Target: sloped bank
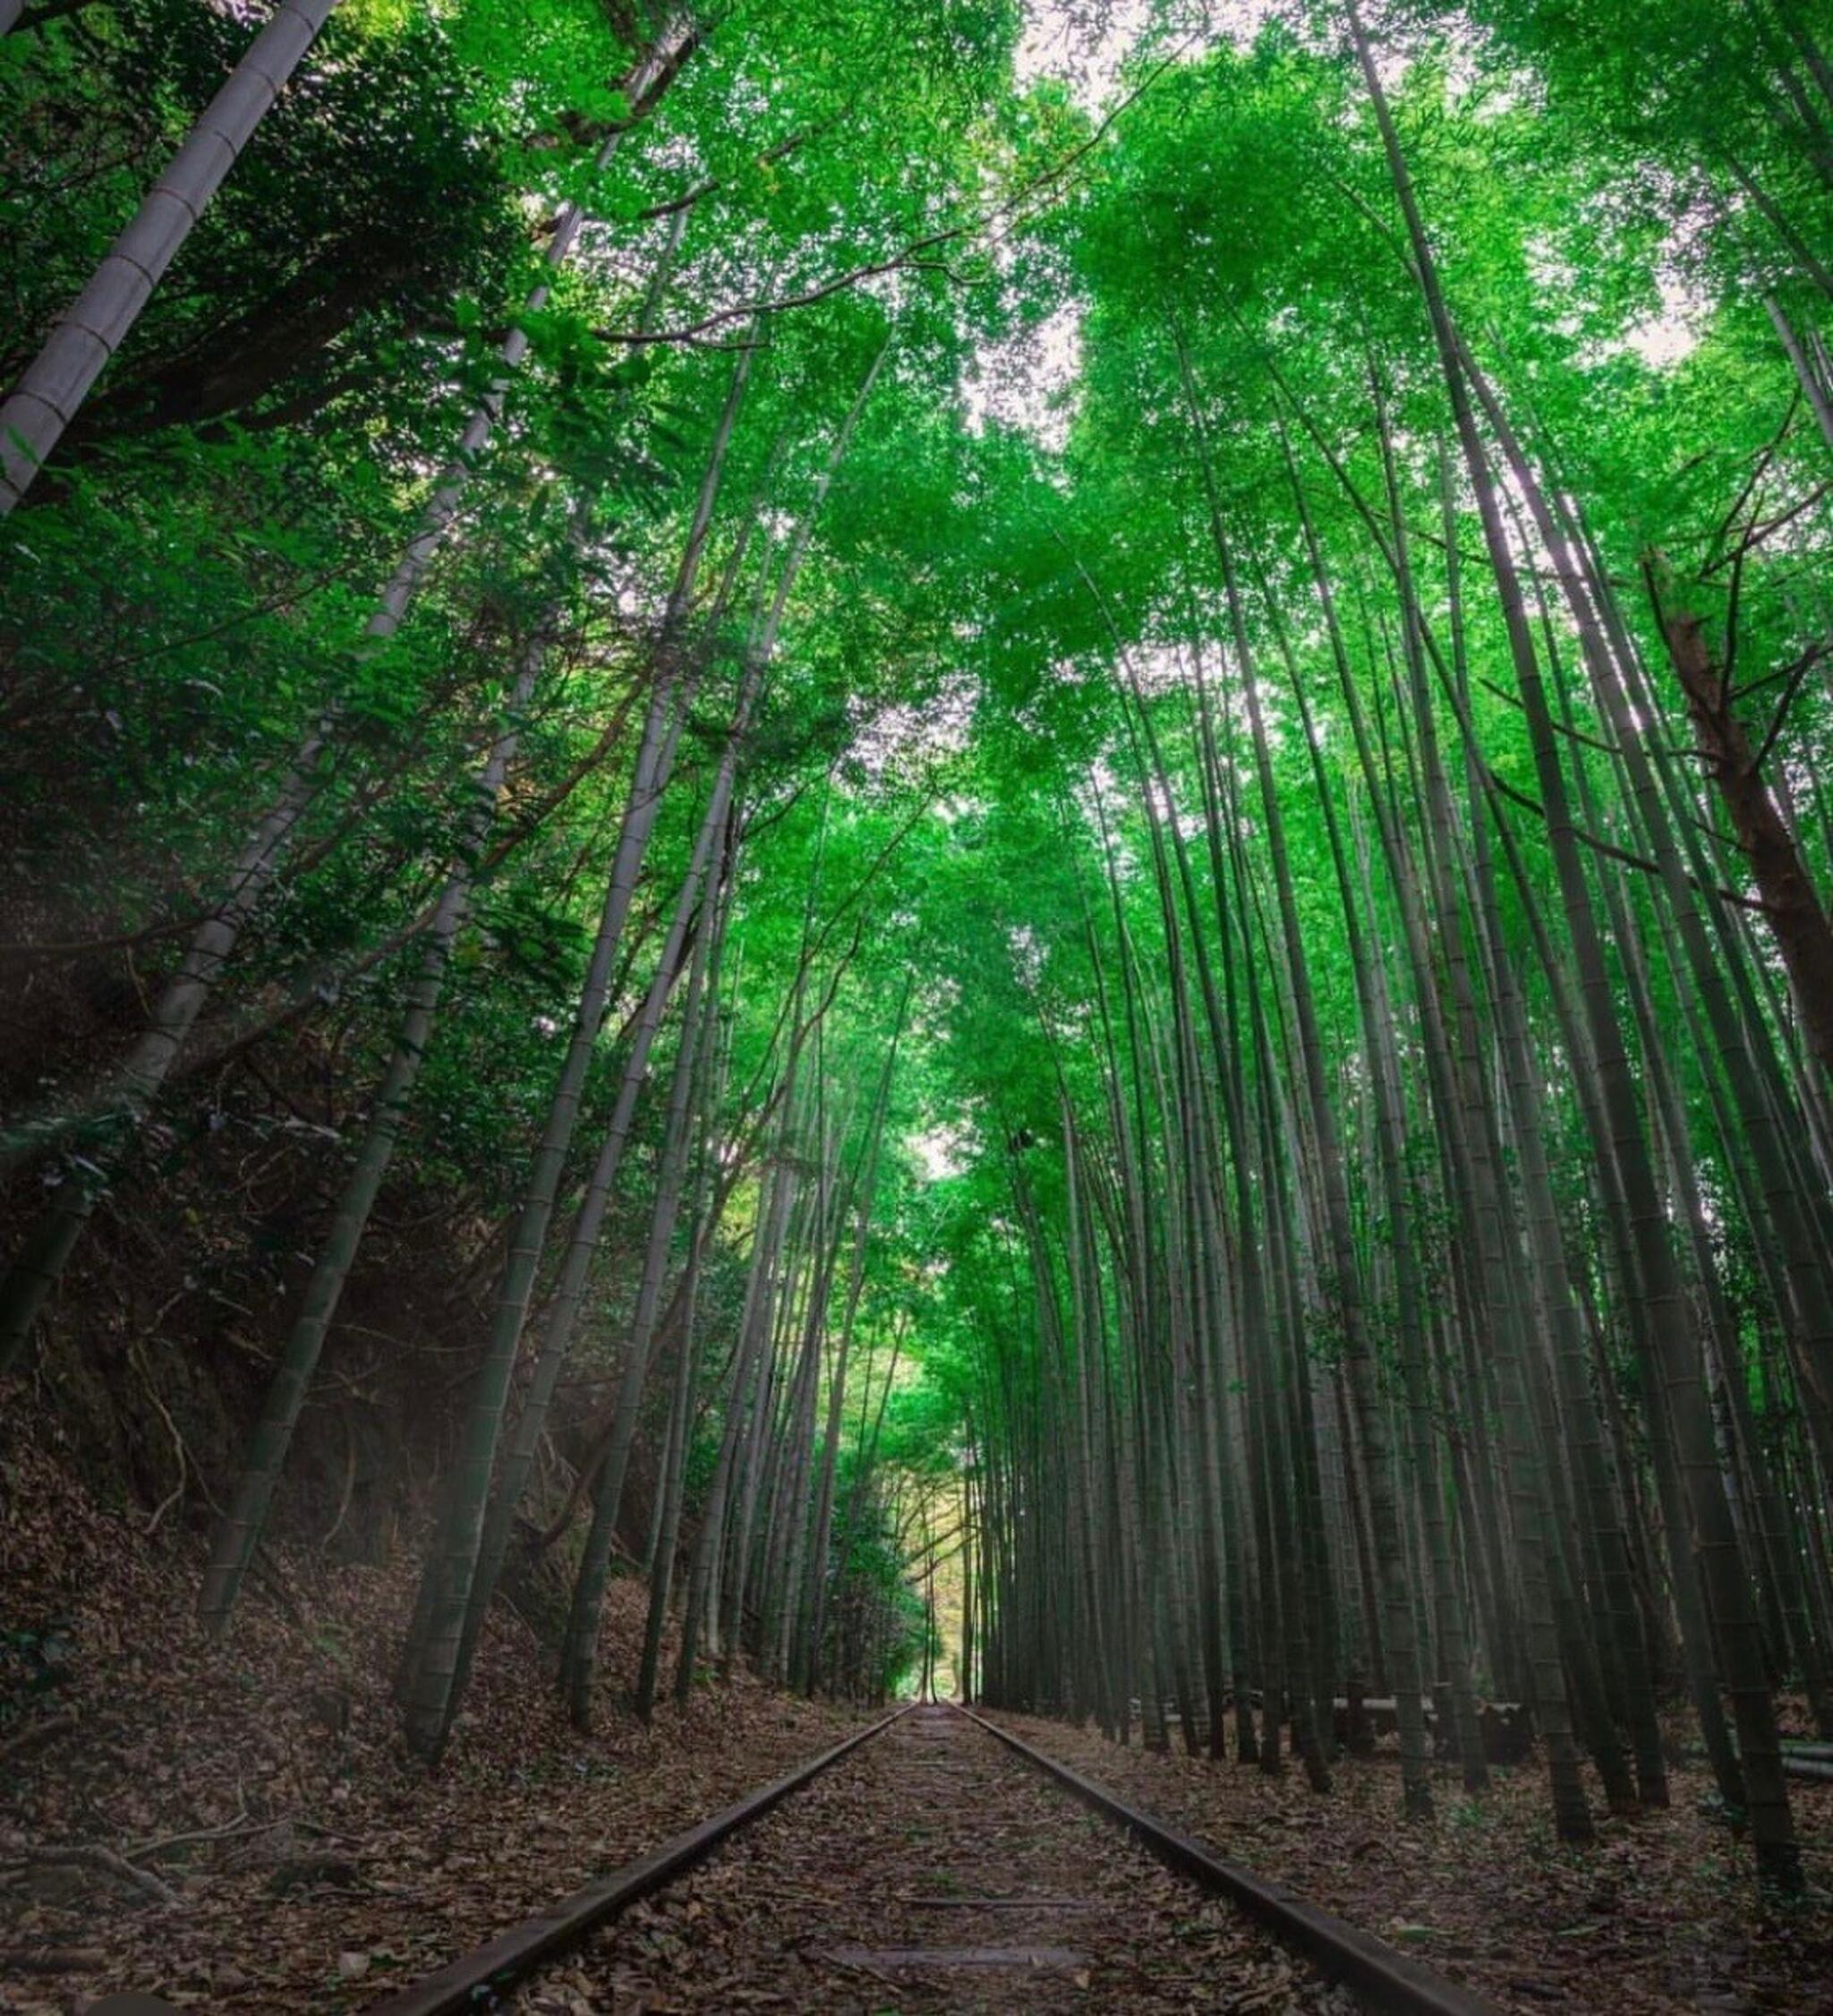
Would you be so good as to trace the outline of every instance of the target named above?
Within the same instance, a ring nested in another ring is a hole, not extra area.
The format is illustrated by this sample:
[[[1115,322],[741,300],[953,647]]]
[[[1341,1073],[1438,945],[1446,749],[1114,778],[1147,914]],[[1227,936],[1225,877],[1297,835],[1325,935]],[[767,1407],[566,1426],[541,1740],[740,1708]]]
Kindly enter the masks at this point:
[[[191,1621],[199,1562],[189,1537],[145,1534],[146,1514],[103,1506],[53,1457],[14,1439],[0,1458],[0,2008],[21,2016],[64,2016],[108,1989],[149,1989],[183,2008],[285,2012],[356,2007],[657,1841],[857,1725],[849,1712],[774,1696],[742,1678],[661,1710],[647,1730],[607,1695],[593,1735],[579,1736],[557,1704],[545,1652],[527,1624],[499,1604],[479,1653],[477,1683],[444,1768],[429,1773],[401,1749],[390,1688],[392,1653],[413,1593],[411,1553],[387,1568],[328,1567],[284,1552],[249,1598],[228,1644],[211,1645]],[[613,1585],[603,1670],[622,1680],[640,1644],[647,1593],[635,1578]]]

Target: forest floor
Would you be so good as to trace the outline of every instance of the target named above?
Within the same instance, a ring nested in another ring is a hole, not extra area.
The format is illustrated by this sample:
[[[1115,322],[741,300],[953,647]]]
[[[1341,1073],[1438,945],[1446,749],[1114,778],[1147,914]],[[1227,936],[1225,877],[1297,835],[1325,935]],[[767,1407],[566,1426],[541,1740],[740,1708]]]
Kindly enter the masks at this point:
[[[278,1550],[220,1648],[191,1622],[200,1561],[194,1537],[146,1530],[149,1515],[101,1505],[54,1459],[10,1434],[0,1451],[0,2009],[19,2016],[72,2016],[101,1993],[138,1987],[183,2007],[235,2012],[330,2012],[362,2007],[827,1747],[860,1721],[854,1713],[774,1696],[744,1679],[699,1691],[684,1712],[664,1705],[647,1730],[610,1697],[589,1738],[567,1724],[536,1634],[499,1603],[479,1652],[475,1679],[445,1766],[430,1773],[400,1747],[389,1666],[413,1594],[413,1565],[324,1567]],[[635,1578],[614,1582],[608,1599],[603,1667],[620,1680],[635,1668],[647,1597]]]
[[[1674,1768],[1671,1810],[1625,1823],[1597,1810],[1599,1841],[1589,1851],[1565,1848],[1554,1838],[1539,1766],[1493,1767],[1494,1789],[1479,1800],[1464,1795],[1455,1766],[1437,1772],[1436,1825],[1402,1824],[1397,1758],[1390,1740],[1372,1759],[1341,1759],[1329,1796],[1312,1794],[1295,1764],[1274,1779],[1249,1766],[1118,1747],[1092,1729],[1004,1713],[992,1719],[1230,1860],[1279,1882],[1522,2016],[1590,2010],[1633,2016],[1703,2012],[1714,2016],[1826,2016],[1833,1992],[1833,1785],[1789,1781],[1809,1885],[1801,1902],[1774,1908],[1759,1895],[1747,1844],[1718,1818],[1712,1782],[1702,1768]]]
[[[500,1604],[480,1650],[477,1674],[451,1753],[430,1773],[402,1752],[388,1687],[413,1565],[335,1567],[277,1550],[225,1646],[208,1644],[190,1620],[200,1563],[195,1534],[97,1500],[54,1456],[17,1433],[0,1438],[0,2011],[71,2016],[101,1993],[153,1990],[177,2005],[227,2012],[358,2009],[627,1860],[857,1727],[859,1717],[774,1696],[742,1679],[642,1728],[608,1691],[598,1729],[583,1738],[558,1711],[537,1635]],[[1294,1768],[1272,1781],[1252,1769],[1120,1749],[1087,1730],[1002,1717],[1041,1747],[1209,1843],[1526,2015],[1608,2008],[1614,2016],[1820,2014],[1833,1980],[1833,1785],[1792,1782],[1810,1882],[1808,1899],[1785,1910],[1757,1895],[1746,1846],[1716,1817],[1699,1769],[1676,1769],[1673,1810],[1632,1824],[1600,1819],[1600,1839],[1587,1853],[1554,1841],[1534,1765],[1502,1770],[1481,1802],[1466,1799],[1448,1769],[1435,1828],[1402,1825],[1391,1755],[1338,1764],[1333,1797],[1318,1799]],[[845,2007],[874,1977],[841,1967],[826,2002],[791,1976],[764,1986],[752,1947],[771,1916],[831,1906],[821,1937],[873,1947],[906,1942],[897,1924],[913,1885],[890,1875],[877,1902],[854,1884],[876,1842],[888,1872],[919,1861],[896,1790],[864,1756],[805,1796],[812,1832],[786,1815],[630,1920],[529,2010],[644,2006]],[[1104,1897],[1117,1882],[1177,1935],[1150,1961],[1131,1930],[1097,1938],[1083,1973],[1100,1973],[1085,2006],[1142,2006],[1121,1977],[1184,1969],[1187,1986],[1209,1968],[1240,1969],[1256,1998],[1241,2006],[1305,2007],[1303,1983],[1283,1983],[1277,1955],[1200,1903],[1187,1913],[1102,1825],[1008,1773],[961,1790],[920,1850],[1040,1893]],[[614,1582],[608,1607],[605,1670],[628,1674],[646,1601],[640,1581]],[[761,1916],[750,1893],[787,1853],[786,1892]]]

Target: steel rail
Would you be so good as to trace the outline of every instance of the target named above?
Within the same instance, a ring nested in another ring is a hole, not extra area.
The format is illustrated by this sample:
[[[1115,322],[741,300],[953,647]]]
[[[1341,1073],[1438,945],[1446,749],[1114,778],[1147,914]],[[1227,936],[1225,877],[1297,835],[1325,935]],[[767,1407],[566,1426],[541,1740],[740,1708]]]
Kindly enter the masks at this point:
[[[903,1706],[638,1859],[602,1875],[548,1909],[386,1999],[368,2006],[362,2016],[449,2016],[482,2008],[487,2000],[559,1952],[575,1944],[592,1930],[631,1904],[661,1888],[700,1861],[720,1844],[908,1713],[914,1704]]]
[[[1120,1799],[1115,1794],[968,1709],[952,1704],[970,1721],[1094,1809],[1124,1827],[1161,1859],[1211,1892],[1229,1899],[1326,1973],[1356,1990],[1376,2007],[1402,2016],[1503,2016],[1499,2005],[1403,1956],[1382,1940],[1312,1904],[1283,1886],[1237,1865],[1225,1862],[1192,1840]]]

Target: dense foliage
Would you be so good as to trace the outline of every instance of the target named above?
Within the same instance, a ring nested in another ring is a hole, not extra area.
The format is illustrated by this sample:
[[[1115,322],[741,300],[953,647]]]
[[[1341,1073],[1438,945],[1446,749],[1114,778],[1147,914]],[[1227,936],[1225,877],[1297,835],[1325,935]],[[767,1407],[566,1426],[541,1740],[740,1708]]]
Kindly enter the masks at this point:
[[[362,1495],[363,1545],[431,1518],[401,1690],[412,1740],[442,1748],[498,1577],[558,1548],[570,1577],[562,1684],[590,1715],[603,1581],[622,1550],[651,1568],[646,1713],[670,1609],[681,1616],[677,1684],[742,1651],[794,1686],[881,1696],[942,1656],[976,1693],[1183,1738],[1328,1779],[1334,1699],[1365,1684],[1395,1697],[1408,1811],[1430,1812],[1432,1737],[1481,1789],[1485,1694],[1530,1710],[1563,1835],[1667,1794],[1659,1706],[1683,1694],[1768,1878],[1796,1879],[1775,1697],[1792,1687],[1833,1738],[1833,818],[1828,773],[1833,36],[1811,1],[1062,6],[345,0],[250,141],[0,526],[7,1275],[0,1339],[47,1407],[115,1439],[141,1490],[180,1489],[213,1540],[202,1613],[223,1629],[263,1532]],[[40,1],[0,43],[6,377],[18,379],[256,25],[243,7]]]

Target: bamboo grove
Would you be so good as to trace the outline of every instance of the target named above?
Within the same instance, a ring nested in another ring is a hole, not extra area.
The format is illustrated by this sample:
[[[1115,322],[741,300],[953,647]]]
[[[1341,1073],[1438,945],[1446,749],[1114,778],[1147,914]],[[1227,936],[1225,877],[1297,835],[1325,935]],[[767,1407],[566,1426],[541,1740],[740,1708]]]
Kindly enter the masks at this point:
[[[1800,1882],[1779,1741],[1786,1714],[1833,1740],[1833,861],[1827,575],[1833,464],[1833,22],[1810,0],[1573,9],[1533,0],[1241,6],[609,6],[564,0],[232,12],[104,0],[0,13],[11,274],[0,619],[7,774],[4,1363],[78,1414],[100,1376],[146,1386],[207,1550],[199,1617],[225,1634],[269,1539],[324,1493],[411,1511],[420,1568],[398,1687],[409,1741],[433,1758],[451,1741],[496,1592],[558,1560],[555,1669],[582,1723],[613,1684],[643,1713],[741,1656],[780,1686],[875,1697],[946,1653],[967,1692],[1330,1783],[1338,1697],[1393,1697],[1405,1816],[1486,1787],[1486,1704],[1521,1704],[1561,1839],[1667,1802],[1676,1714],[1770,1884]],[[152,1349],[204,1366],[228,1453],[188,1456]],[[627,1673],[602,1673],[606,1589],[632,1557],[647,1571],[647,1626]],[[371,1463],[338,1393],[362,1388],[411,1424]]]

